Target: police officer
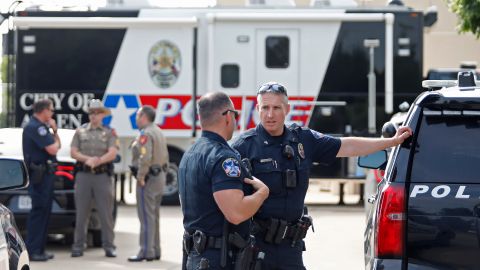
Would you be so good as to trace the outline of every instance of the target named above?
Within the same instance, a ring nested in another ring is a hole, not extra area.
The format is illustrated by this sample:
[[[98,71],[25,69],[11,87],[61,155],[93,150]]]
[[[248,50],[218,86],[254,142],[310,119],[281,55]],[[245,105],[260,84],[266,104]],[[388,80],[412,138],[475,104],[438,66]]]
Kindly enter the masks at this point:
[[[402,143],[413,132],[407,127],[401,127],[393,138],[336,138],[322,134],[316,131],[294,125],[287,127],[285,123],[285,118],[290,110],[286,88],[280,84],[273,82],[264,84],[258,89],[256,108],[259,114],[261,123],[254,129],[248,130],[237,138],[232,145],[241,154],[242,158],[248,158],[252,167],[253,175],[263,180],[270,189],[270,195],[253,219],[254,225],[253,230],[260,248],[264,250],[266,254],[263,265],[263,269],[305,269],[302,258],[304,247],[303,239],[312,222],[311,218],[304,212],[304,201],[308,187],[309,171],[313,162],[330,164],[337,157],[346,157],[364,155]]]
[[[169,158],[166,140],[159,127],[154,123],[155,117],[155,111],[153,107],[148,105],[140,108],[136,114],[136,122],[137,126],[140,130],[140,134],[132,144],[132,172],[137,179],[137,188],[136,192],[137,204],[137,211],[141,226],[140,231],[140,251],[134,256],[129,257],[128,261],[135,262],[159,260],[161,256],[159,228],[159,210],[166,178],[166,174],[169,162]]]
[[[44,248],[46,243],[47,231],[52,204],[53,196],[53,184],[54,180],[53,175],[55,169],[56,155],[61,146],[59,137],[57,133],[57,128],[56,123],[52,118],[54,110],[51,100],[45,99],[37,101],[33,105],[33,116],[24,128],[22,136],[22,144],[24,159],[29,171],[30,181],[28,191],[31,198],[32,208],[29,214],[27,222],[27,236],[26,243],[29,254],[30,261],[46,261],[53,258],[53,254],[46,253]]]
[[[232,102],[226,94],[219,92],[205,94],[198,102],[198,106],[202,135],[183,156],[180,164],[178,179],[181,204],[184,217],[183,224],[185,229],[184,242],[184,249],[188,257],[186,264],[186,269],[233,269],[232,263],[235,261],[229,255],[239,246],[227,241],[236,237],[241,243],[248,236],[250,224],[248,220],[259,208],[262,203],[268,196],[268,188],[259,180],[246,178],[247,173],[237,152],[228,145],[227,140],[230,140],[237,125],[238,112],[234,110]],[[249,196],[244,193],[245,183],[252,186],[255,192]]]
[[[75,188],[76,224],[71,256],[78,257],[83,256],[83,252],[86,242],[87,227],[91,210],[92,202],[93,198],[95,201],[95,206],[99,216],[102,235],[102,245],[105,251],[105,256],[110,257],[116,257],[116,248],[114,244],[114,230],[113,212],[114,202],[113,185],[111,177],[113,170],[113,166],[112,162],[116,157],[117,151],[116,136],[114,131],[110,128],[103,126],[102,119],[111,112],[105,107],[99,99],[94,99],[89,102],[88,113],[90,121],[77,129],[72,140],[71,147],[71,157],[78,161],[76,165]]]

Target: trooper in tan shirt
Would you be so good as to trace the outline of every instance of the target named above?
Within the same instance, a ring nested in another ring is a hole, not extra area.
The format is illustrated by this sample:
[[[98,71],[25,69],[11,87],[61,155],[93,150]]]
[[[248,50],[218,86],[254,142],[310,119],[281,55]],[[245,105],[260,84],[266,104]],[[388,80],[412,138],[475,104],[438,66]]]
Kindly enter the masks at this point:
[[[161,255],[160,245],[159,224],[159,209],[166,179],[166,173],[169,163],[168,151],[166,141],[159,127],[154,123],[155,115],[155,111],[153,107],[149,106],[143,106],[137,111],[136,118],[137,125],[140,130],[140,134],[131,145],[132,155],[132,174],[137,178],[137,190],[136,194],[137,202],[137,211],[141,226],[140,235],[140,251],[134,256],[129,257],[128,261],[135,262],[159,260]]]

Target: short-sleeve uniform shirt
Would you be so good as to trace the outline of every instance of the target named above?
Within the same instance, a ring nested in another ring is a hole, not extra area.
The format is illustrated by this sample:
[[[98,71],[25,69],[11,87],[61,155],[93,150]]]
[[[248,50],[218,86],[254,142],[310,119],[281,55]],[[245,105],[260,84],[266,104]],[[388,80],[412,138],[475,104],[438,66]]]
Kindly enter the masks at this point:
[[[39,164],[44,163],[48,160],[55,161],[55,156],[52,156],[44,149],[55,142],[53,135],[50,133],[49,128],[46,124],[41,122],[33,115],[30,120],[23,130],[22,137],[22,144],[24,159],[27,166],[31,163]]]
[[[232,147],[238,151],[242,158],[248,158],[252,167],[252,175],[263,181],[270,189],[269,196],[255,216],[259,218],[273,218],[282,219],[292,222],[297,220],[302,216],[304,203],[309,181],[309,172],[314,162],[329,164],[333,162],[341,146],[340,139],[325,135],[313,130],[296,126],[284,127],[283,135],[275,137],[268,134],[261,124],[254,129],[250,129],[234,140]],[[286,187],[286,170],[295,171],[296,175],[296,187]],[[289,156],[285,154],[285,146],[290,145],[293,155]]]
[[[209,236],[221,236],[224,222],[224,216],[214,200],[213,193],[224,190],[233,189],[244,190],[244,185],[243,180],[245,176],[245,169],[242,165],[238,152],[231,148],[225,140],[219,135],[215,133],[207,131],[203,131],[201,136],[182,157],[179,168],[179,190],[182,209],[184,216],[183,222],[185,230],[191,233],[196,230],[200,230]],[[236,231],[243,235],[247,235],[249,230],[249,222],[245,222],[237,226],[230,226]]]

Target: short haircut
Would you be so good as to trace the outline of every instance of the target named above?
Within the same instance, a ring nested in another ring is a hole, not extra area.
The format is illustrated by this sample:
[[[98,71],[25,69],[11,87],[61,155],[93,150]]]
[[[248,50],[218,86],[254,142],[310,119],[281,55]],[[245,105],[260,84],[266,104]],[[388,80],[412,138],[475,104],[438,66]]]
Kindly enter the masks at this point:
[[[200,98],[198,102],[198,110],[200,118],[200,123],[202,127],[207,127],[212,125],[216,123],[222,115],[221,116],[222,112],[230,106],[232,106],[232,103],[228,95],[222,92],[210,92]]]
[[[49,99],[41,99],[37,101],[33,104],[33,113],[40,113],[46,109],[49,109],[52,104],[53,104],[51,100]]]
[[[147,118],[150,122],[154,122],[156,115],[155,109],[151,106],[149,105],[145,105],[140,108],[140,110],[141,114],[146,116]]]

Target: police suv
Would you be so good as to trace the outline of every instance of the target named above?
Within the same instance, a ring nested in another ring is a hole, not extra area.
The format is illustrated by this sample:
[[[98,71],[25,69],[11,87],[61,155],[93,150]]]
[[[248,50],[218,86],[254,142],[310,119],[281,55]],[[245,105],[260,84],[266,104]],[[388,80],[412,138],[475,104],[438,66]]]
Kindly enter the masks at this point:
[[[419,95],[410,109],[404,125],[413,129],[413,136],[394,149],[387,162],[387,152],[383,151],[358,159],[361,167],[376,168],[386,167],[384,178],[378,185],[376,194],[368,199],[374,209],[369,216],[365,233],[365,261],[366,269],[480,269],[480,85],[472,71],[458,73],[458,81],[424,81],[423,86],[427,88],[443,87],[439,90],[425,92]]]

